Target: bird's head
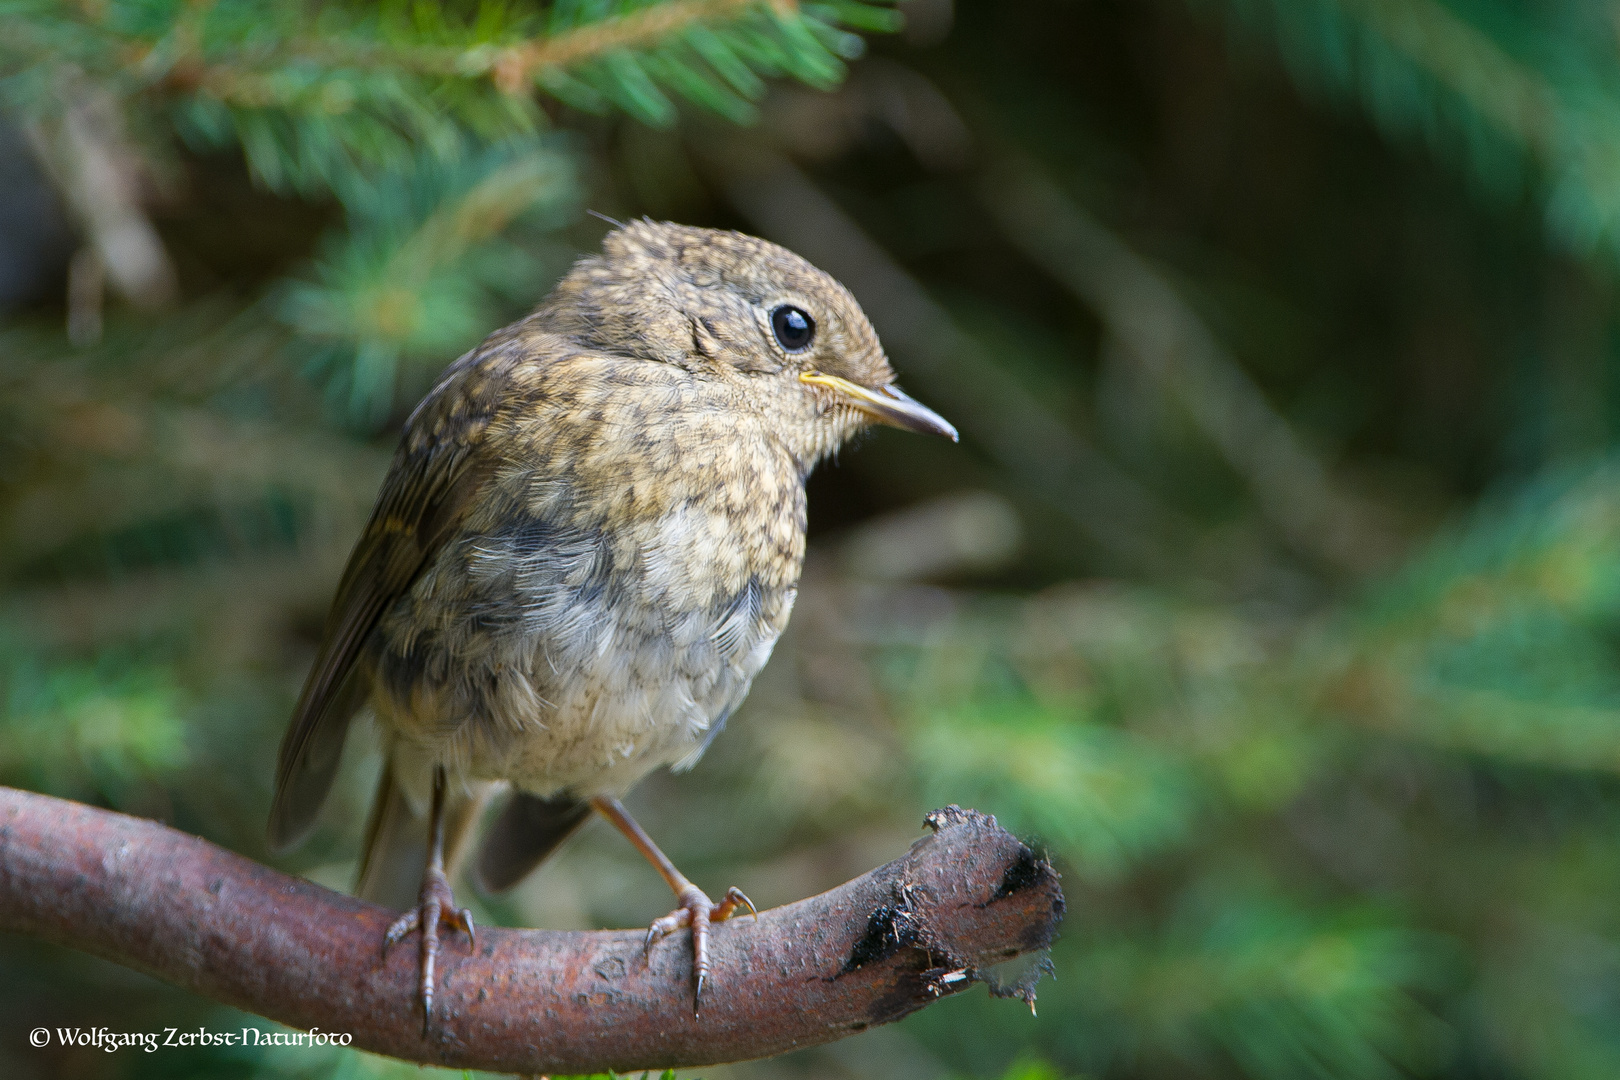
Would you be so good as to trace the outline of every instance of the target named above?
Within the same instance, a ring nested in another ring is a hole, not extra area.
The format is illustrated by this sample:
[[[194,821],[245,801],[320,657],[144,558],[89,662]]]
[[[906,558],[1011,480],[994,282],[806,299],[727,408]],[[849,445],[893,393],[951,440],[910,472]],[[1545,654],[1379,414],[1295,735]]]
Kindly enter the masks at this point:
[[[850,292],[832,277],[779,245],[739,233],[639,220],[622,226],[605,237],[602,254],[580,260],[540,311],[553,328],[604,350],[669,363],[751,387],[745,396],[769,408],[806,460],[817,459],[871,422],[957,439],[957,432],[945,419],[901,392],[874,329]]]

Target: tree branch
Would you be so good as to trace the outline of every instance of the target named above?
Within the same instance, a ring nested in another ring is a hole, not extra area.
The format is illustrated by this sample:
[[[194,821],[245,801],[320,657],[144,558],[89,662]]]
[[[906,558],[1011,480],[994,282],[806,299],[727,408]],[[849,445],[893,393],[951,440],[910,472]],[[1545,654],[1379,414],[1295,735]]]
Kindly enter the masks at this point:
[[[405,944],[382,959],[380,943],[392,912],[271,869],[160,824],[45,796],[0,787],[0,929],[27,933],[108,958],[214,999],[300,1028],[352,1034],[353,1045],[408,1060],[517,1073],[581,1072],[703,1065],[758,1057],[835,1039],[906,1015],[938,998],[967,988],[985,967],[1049,945],[1064,910],[1053,868],[985,815],[952,807],[928,816],[933,830],[903,857],[819,896],[716,926],[712,945],[716,968],[698,1018],[692,1014],[690,941],[682,932],[643,952],[644,931],[479,931],[476,953],[457,935],[442,949],[433,1030],[424,1037],[415,991],[416,950]],[[1034,1000],[1027,984],[1010,993]]]
[[[278,95],[264,79],[269,69],[299,61],[332,71],[348,67],[400,71],[421,76],[452,78],[490,78],[503,92],[515,94],[531,91],[535,73],[546,68],[573,69],[618,50],[648,49],[677,37],[692,27],[740,20],[754,10],[773,11],[780,20],[798,16],[798,0],[669,0],[622,15],[611,16],[545,36],[495,46],[484,44],[467,48],[448,46],[400,46],[378,41],[358,42],[336,39],[299,38],[267,52],[261,47],[245,50],[228,60],[204,60],[197,41],[190,41],[186,50],[167,57],[167,83],[187,89],[202,87],[223,100],[260,106]],[[136,46],[136,55],[143,60],[157,48],[156,42]]]

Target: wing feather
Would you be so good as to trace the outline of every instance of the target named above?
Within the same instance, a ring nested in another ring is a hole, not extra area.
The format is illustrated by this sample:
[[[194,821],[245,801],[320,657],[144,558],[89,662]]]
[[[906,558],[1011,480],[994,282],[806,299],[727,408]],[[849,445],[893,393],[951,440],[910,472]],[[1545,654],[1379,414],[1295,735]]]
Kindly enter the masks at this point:
[[[350,719],[366,699],[370,687],[355,664],[384,612],[402,595],[461,526],[495,464],[483,439],[509,384],[512,361],[508,350],[472,353],[458,361],[410,417],[377,504],[344,572],[325,626],[321,648],[305,684],[280,750],[269,828],[270,847],[277,852],[297,845],[311,830],[335,774]]]

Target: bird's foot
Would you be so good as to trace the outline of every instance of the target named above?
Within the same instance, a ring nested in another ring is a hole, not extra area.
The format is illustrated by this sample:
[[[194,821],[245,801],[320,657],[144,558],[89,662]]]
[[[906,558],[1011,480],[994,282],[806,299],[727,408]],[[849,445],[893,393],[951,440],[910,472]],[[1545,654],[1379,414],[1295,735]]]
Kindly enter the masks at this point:
[[[757,910],[749,898],[736,887],[730,887],[718,905],[694,885],[687,885],[678,895],[680,907],[656,921],[649,927],[645,944],[649,952],[655,941],[683,927],[691,927],[694,956],[694,1016],[700,1006],[702,993],[710,971],[709,934],[711,924],[727,919],[743,908],[757,918]]]
[[[402,914],[388,929],[383,940],[383,954],[413,931],[421,932],[419,988],[424,1010],[423,1027],[424,1035],[429,1029],[435,985],[436,958],[439,948],[439,930],[441,923],[466,933],[471,947],[476,945],[475,929],[470,911],[465,907],[457,908],[451,888],[443,872],[435,869],[424,874],[417,908]]]

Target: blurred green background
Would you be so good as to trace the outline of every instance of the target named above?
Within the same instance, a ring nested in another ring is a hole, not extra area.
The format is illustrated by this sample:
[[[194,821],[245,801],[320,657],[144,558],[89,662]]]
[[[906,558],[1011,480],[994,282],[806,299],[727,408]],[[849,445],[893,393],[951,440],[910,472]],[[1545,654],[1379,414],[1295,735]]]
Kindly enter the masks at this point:
[[[0,781],[161,819],[261,860],[274,753],[347,552],[369,509],[402,418],[447,361],[529,307],[608,227],[584,210],[743,229],[789,245],[850,285],[880,331],[907,388],[962,428],[961,446],[878,431],[811,480],[812,549],[795,619],[745,708],[694,773],[646,782],[631,807],[680,865],[711,893],[735,883],[768,905],[814,893],[903,852],[935,805],[972,804],[1045,847],[1063,873],[1070,911],[1034,1016],[977,988],[891,1027],[767,1062],[700,1071],[717,1080],[1614,1078],[1620,1068],[1620,13],[1598,0],[917,0],[900,3],[556,0],[286,3],[273,0],[0,0]],[[238,1028],[244,1017],[83,955],[9,937],[0,943],[0,1073],[8,1077],[412,1077],[422,1070],[347,1051],[33,1051],[23,1034],[37,1026]],[[513,896],[475,903],[480,920],[547,927],[640,926],[670,907],[663,884],[612,830],[593,824]],[[376,754],[358,737],[317,840],[279,865],[340,888],[349,885]]]

